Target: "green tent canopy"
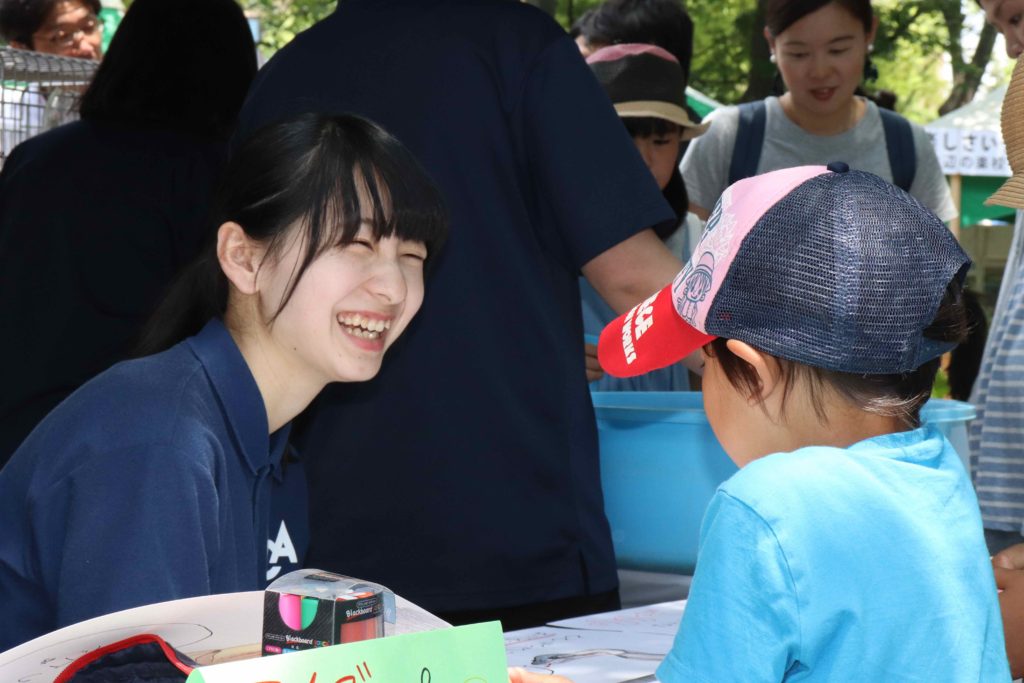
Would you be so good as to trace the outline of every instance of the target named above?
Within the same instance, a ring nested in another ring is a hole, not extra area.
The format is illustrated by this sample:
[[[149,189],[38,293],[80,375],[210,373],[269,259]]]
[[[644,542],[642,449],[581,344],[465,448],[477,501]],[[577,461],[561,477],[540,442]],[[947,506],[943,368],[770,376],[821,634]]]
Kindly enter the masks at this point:
[[[686,94],[687,104],[702,118],[712,111],[723,106],[722,104],[716,101],[691,87],[686,87]]]
[[[963,178],[961,200],[961,222],[964,227],[980,224],[983,220],[997,220],[1012,223],[1014,219],[1014,210],[1005,207],[995,206],[985,206],[984,202],[991,194],[995,192],[1006,179],[997,177],[969,176]]]

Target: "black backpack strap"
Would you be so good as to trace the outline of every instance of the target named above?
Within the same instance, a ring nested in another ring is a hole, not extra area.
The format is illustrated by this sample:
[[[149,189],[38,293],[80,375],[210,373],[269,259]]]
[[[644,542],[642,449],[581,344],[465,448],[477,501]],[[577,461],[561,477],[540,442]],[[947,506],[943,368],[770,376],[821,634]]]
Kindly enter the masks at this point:
[[[913,182],[916,172],[917,160],[912,127],[908,121],[898,114],[890,110],[878,108],[883,126],[889,162],[893,177],[893,184],[908,192]]]
[[[737,132],[729,170],[728,185],[732,184],[739,180],[756,175],[764,141],[766,122],[766,106],[763,99],[738,105],[739,117]]]

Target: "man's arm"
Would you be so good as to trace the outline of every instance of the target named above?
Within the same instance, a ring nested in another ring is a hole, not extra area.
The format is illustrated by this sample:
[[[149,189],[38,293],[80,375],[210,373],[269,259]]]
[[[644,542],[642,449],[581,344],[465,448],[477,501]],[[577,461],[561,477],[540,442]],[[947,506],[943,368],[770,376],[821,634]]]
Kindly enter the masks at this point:
[[[638,303],[670,282],[682,268],[682,263],[664,245],[652,229],[646,229],[608,249],[592,259],[583,266],[582,273],[604,300],[619,314],[624,313]]]
[[[672,281],[684,265],[665,246],[652,229],[647,229],[640,232],[599,254],[583,266],[582,273],[607,304],[618,314],[622,314]],[[696,372],[700,371],[702,364],[699,350],[682,361],[686,367]]]

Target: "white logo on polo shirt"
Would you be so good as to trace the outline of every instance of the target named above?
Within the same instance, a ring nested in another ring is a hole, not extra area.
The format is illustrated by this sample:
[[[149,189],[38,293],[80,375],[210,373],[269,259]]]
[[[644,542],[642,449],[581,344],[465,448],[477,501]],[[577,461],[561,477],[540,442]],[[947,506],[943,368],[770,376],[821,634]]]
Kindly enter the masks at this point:
[[[297,565],[298,561],[297,554],[289,534],[284,520],[282,520],[275,540],[268,540],[267,544],[270,555],[269,562],[269,567],[267,573],[267,581],[271,581],[278,576],[283,568],[278,564],[282,558],[285,558],[293,564]]]

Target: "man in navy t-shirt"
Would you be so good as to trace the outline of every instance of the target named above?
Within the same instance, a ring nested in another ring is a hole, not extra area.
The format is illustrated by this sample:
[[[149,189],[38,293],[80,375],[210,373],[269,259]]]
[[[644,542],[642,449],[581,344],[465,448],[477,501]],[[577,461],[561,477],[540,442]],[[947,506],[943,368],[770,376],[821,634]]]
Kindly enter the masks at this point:
[[[451,236],[435,267],[424,307],[373,383],[329,386],[297,429],[297,441],[311,484],[311,547],[306,564],[380,582],[455,623],[500,617],[508,629],[618,606],[615,562],[601,494],[595,423],[586,382],[577,276],[582,272],[615,310],[624,311],[671,280],[681,266],[648,227],[673,216],[603,91],[571,41],[548,16],[530,6],[507,0],[342,0],[335,14],[300,36],[263,67],[243,111],[239,135],[298,110],[350,111],[377,121],[410,147],[443,191],[451,214]]]

